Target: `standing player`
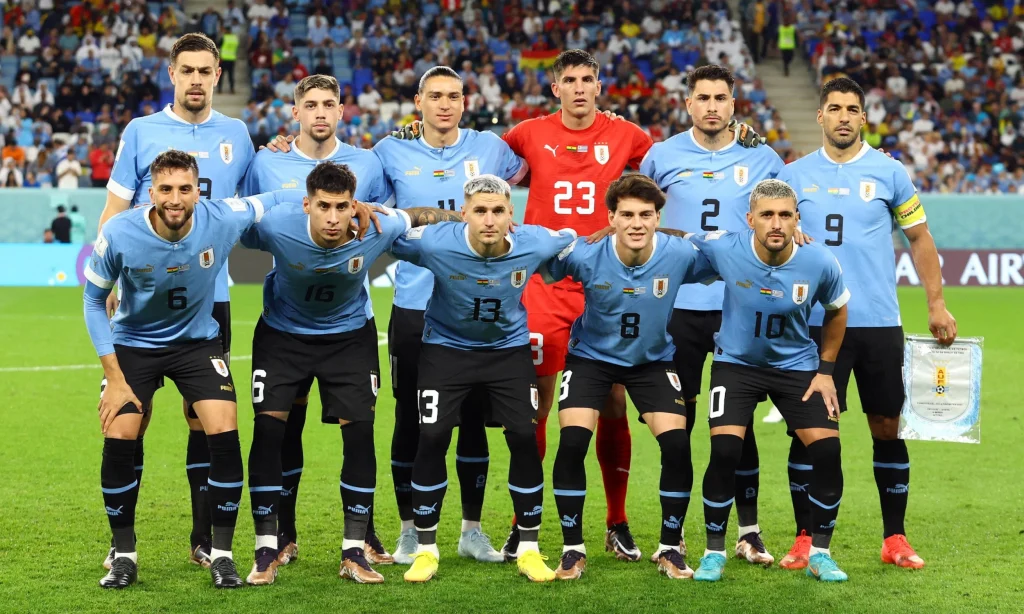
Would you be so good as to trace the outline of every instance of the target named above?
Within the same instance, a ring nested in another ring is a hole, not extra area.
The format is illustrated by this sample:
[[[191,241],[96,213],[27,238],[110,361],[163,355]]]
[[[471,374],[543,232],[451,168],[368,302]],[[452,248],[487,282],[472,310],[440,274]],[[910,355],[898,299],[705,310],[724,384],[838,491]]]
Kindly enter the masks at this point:
[[[882,562],[908,568],[922,568],[924,563],[907,541],[904,523],[907,505],[910,465],[906,443],[898,437],[899,416],[904,402],[902,371],[904,339],[897,297],[892,233],[894,219],[909,240],[911,252],[927,295],[929,329],[940,343],[951,344],[957,335],[956,321],[944,305],[939,259],[915,186],[901,164],[861,140],[861,130],[866,120],[863,89],[850,78],[837,78],[823,85],[817,119],[823,129],[823,148],[787,166],[778,176],[797,190],[804,231],[823,238],[841,263],[854,297],[850,304],[849,329],[839,353],[835,376],[840,406],[845,411],[847,389],[851,374],[856,375],[861,402],[872,435],[874,474],[880,500],[883,523]],[[797,541],[780,566],[796,570],[807,565],[811,507],[806,492],[793,490],[792,495],[797,525]],[[812,461],[799,439],[793,438],[789,459],[790,481],[794,484],[806,484]],[[812,315],[811,336],[820,340],[823,312],[817,308]]]
[[[303,188],[310,172],[323,160],[346,165],[358,179],[353,197],[356,201],[389,204],[392,200],[392,192],[379,160],[371,151],[353,147],[340,141],[335,135],[344,107],[340,103],[340,88],[334,76],[312,75],[301,80],[295,87],[292,116],[300,125],[300,134],[292,144],[266,149],[257,154],[245,175],[240,192],[244,196],[278,189]],[[297,557],[296,503],[303,467],[302,433],[305,423],[309,392],[313,382],[311,376],[299,389],[287,413],[287,427],[284,432],[281,449],[282,485],[278,516],[279,540],[279,564],[286,565]],[[365,548],[365,556],[372,564],[389,564],[393,561],[374,531],[373,519],[370,515]],[[368,291],[364,317],[374,318]],[[286,153],[274,153],[278,149]]]
[[[747,232],[716,231],[692,238],[725,282],[722,325],[716,341],[709,399],[711,454],[703,482],[703,495],[707,548],[693,577],[702,581],[719,581],[726,563],[725,535],[730,509],[734,500],[736,468],[742,455],[744,435],[758,401],[767,393],[785,417],[789,429],[805,444],[814,466],[808,491],[815,506],[812,516],[812,541],[807,574],[823,581],[843,581],[847,579],[830,556],[829,545],[837,517],[843,489],[840,441],[838,435],[839,407],[832,375],[846,325],[846,306],[849,296],[838,261],[827,249],[813,244],[798,248],[793,239],[799,219],[796,192],[781,180],[769,179],[757,184],[751,194]],[[807,329],[813,304],[821,304],[825,310],[820,358]]]
[[[194,156],[174,150],[159,154],[150,167],[149,205],[115,216],[101,230],[92,259],[85,270],[87,281],[84,298],[87,327],[103,366],[106,386],[100,401],[100,419],[105,438],[101,476],[103,497],[115,545],[111,569],[99,584],[105,588],[124,588],[137,580],[137,562],[134,522],[139,482],[135,467],[136,441],[141,433],[144,413],[151,413],[151,398],[166,376],[173,380],[187,403],[193,407],[201,420],[210,454],[208,501],[212,527],[211,572],[215,588],[234,588],[242,585],[232,559],[231,548],[243,481],[233,382],[218,339],[219,325],[211,315],[216,279],[238,237],[278,200],[273,194],[243,199],[199,200],[199,170]],[[104,309],[107,296],[119,280],[124,294],[111,326]]]
[[[155,114],[131,120],[122,135],[108,187],[106,205],[100,219],[100,228],[114,215],[129,208],[150,202],[148,190],[152,182],[150,166],[158,154],[170,148],[186,152],[196,159],[199,169],[200,197],[221,199],[233,196],[253,156],[253,146],[243,121],[222,115],[212,109],[213,91],[220,77],[219,52],[215,43],[202,34],[192,33],[180,37],[171,50],[168,72],[174,87],[174,104]],[[191,494],[193,523],[189,561],[206,567],[210,565],[210,518],[206,501],[210,456],[202,424],[193,410],[185,405],[184,412],[190,430],[185,463]],[[226,263],[220,270],[212,308],[214,317],[218,322],[225,362],[229,362],[231,334],[228,283],[228,268]],[[142,442],[140,437],[135,465],[140,479],[143,465]],[[107,304],[108,314],[116,309],[116,295],[111,293]],[[113,547],[103,565],[109,569]],[[140,431],[144,433],[148,425],[148,412]]]
[[[586,492],[585,458],[598,417],[613,384],[624,385],[661,448],[660,496],[662,512],[660,544],[655,550],[660,570],[674,580],[693,576],[680,551],[681,531],[689,502],[692,479],[688,429],[692,427],[685,409],[684,394],[672,360],[674,346],[666,330],[680,283],[699,281],[717,275],[693,244],[682,238],[655,234],[666,198],[652,179],[633,173],[613,182],[604,196],[615,235],[600,243],[579,245],[547,264],[549,282],[569,276],[584,285],[586,304],[583,315],[573,324],[559,402],[560,441],[553,472],[554,492],[562,527],[564,547],[556,578],[566,580],[578,579],[585,570],[586,550],[583,541],[583,511]]]
[[[510,457],[508,485],[519,524],[518,570],[534,582],[554,580],[554,572],[545,565],[537,547],[543,508],[543,471],[535,440],[538,400],[536,377],[532,367],[527,315],[520,298],[529,277],[576,238],[572,230],[554,231],[531,225],[520,226],[514,235],[507,234],[513,217],[509,184],[495,175],[480,175],[465,183],[462,215],[466,222],[410,230],[391,250],[398,257],[429,269],[434,275],[433,294],[426,310],[419,369],[418,395],[421,431],[411,482],[418,544],[414,562],[405,575],[406,582],[427,582],[437,573],[439,553],[436,543],[436,533],[447,482],[446,455],[454,426],[460,422],[464,400],[474,390],[486,391],[490,417],[504,426]]]
[[[256,530],[255,564],[247,580],[250,584],[273,584],[278,569],[278,505],[282,498],[282,458],[280,451],[297,390],[308,389],[314,376],[320,385],[323,423],[340,424],[344,452],[340,486],[345,521],[340,575],[362,583],[380,583],[384,578],[370,567],[365,549],[377,477],[373,432],[374,410],[380,378],[376,326],[364,308],[369,299],[364,283],[370,266],[410,225],[410,215],[415,216],[417,225],[438,220],[458,221],[458,214],[430,208],[413,209],[381,219],[383,229],[357,242],[349,226],[357,207],[352,195],[357,189],[357,179],[348,167],[328,161],[317,165],[305,178],[306,197],[302,206],[292,204],[277,208],[241,237],[243,245],[273,253],[276,262],[264,285],[264,310],[254,336],[252,391],[256,416],[249,465],[251,507]]]
[[[699,229],[703,232],[745,229],[751,189],[761,180],[775,177],[785,164],[770,147],[747,148],[737,145],[736,134],[726,130],[734,111],[734,79],[729,70],[717,65],[705,65],[690,73],[688,80],[687,110],[693,122],[692,128],[652,147],[640,165],[640,172],[653,178],[669,199],[663,214],[666,225],[673,228]],[[679,291],[669,328],[676,350],[674,359],[686,397],[688,434],[692,432],[706,356],[715,350],[714,338],[721,326],[725,281],[709,285],[689,284]],[[736,506],[739,528],[735,554],[754,564],[770,565],[774,560],[762,541],[757,520],[757,496],[759,485],[759,459],[752,424],[745,433],[743,455],[736,474]]]

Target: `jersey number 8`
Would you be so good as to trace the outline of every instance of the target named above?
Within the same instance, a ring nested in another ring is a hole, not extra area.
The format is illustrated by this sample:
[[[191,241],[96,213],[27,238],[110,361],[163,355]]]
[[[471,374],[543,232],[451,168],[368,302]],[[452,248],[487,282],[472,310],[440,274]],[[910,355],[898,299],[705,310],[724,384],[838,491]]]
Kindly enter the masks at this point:
[[[560,192],[554,196],[554,209],[556,213],[570,215],[574,212],[572,208],[561,205],[562,201],[574,198],[574,186],[572,182],[566,181],[556,181],[553,187]],[[575,212],[581,214],[592,214],[595,210],[595,197],[596,187],[594,182],[583,181],[575,184],[575,189],[583,192],[578,197],[583,199],[587,203],[584,207],[577,206]]]

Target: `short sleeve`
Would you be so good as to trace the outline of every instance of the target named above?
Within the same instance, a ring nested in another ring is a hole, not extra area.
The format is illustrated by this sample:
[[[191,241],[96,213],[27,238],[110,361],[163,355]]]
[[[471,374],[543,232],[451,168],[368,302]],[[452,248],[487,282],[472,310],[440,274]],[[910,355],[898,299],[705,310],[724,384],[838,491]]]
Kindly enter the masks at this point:
[[[218,212],[217,216],[222,218],[226,223],[224,227],[226,231],[232,232],[237,240],[254,225],[259,223],[266,212],[280,202],[279,197],[282,191],[265,193],[241,198],[231,198],[207,201],[211,207],[215,208]]]
[[[109,290],[115,285],[118,279],[120,269],[119,258],[115,248],[111,245],[109,237],[113,235],[113,230],[108,222],[101,230],[93,247],[93,252],[84,270],[84,275],[89,282],[104,290]]]
[[[501,137],[508,145],[514,154],[522,156],[525,148],[524,144],[526,128],[524,126],[528,125],[529,121],[515,125],[512,129],[505,132]]]
[[[501,176],[511,184],[514,185],[520,182],[523,178],[528,170],[528,166],[524,160],[513,151],[511,146],[505,142],[501,142],[497,144],[500,152],[498,165],[501,169]]]
[[[640,164],[638,172],[652,179],[661,187],[661,183],[658,174],[656,166],[656,154],[661,144],[654,144],[645,155]]]
[[[781,172],[782,172],[786,165],[780,155],[768,146],[764,146],[767,152],[768,162],[767,166],[768,168],[768,177],[778,179]]]
[[[841,308],[849,301],[850,294],[844,283],[841,266],[835,257],[830,253],[825,257],[826,265],[823,270],[817,300],[827,310],[833,311]]]
[[[422,226],[420,227],[412,228],[401,234],[393,243],[390,252],[394,257],[417,265],[424,266],[426,255],[429,251],[429,245],[432,233],[432,226]]]
[[[542,236],[542,243],[546,258],[553,257],[564,250],[577,239],[577,234],[574,230],[567,228],[559,230],[553,230],[542,227],[537,227]]]
[[[671,237],[673,243],[677,243],[676,249],[680,252],[680,262],[684,265],[683,277],[681,283],[686,284],[698,283],[718,277],[718,273],[711,264],[710,260],[695,243],[676,237]]]
[[[900,166],[893,173],[893,200],[889,203],[898,224],[904,230],[926,222],[926,217],[924,209],[909,173],[901,163],[893,161],[892,164]]]
[[[653,145],[653,139],[647,133],[631,122],[627,122],[633,131],[632,140],[632,147],[630,155],[629,166],[635,170],[639,170],[644,158]],[[625,120],[612,120],[615,121],[627,121]]]
[[[777,174],[775,178],[784,182],[788,184],[793,188],[793,183],[791,167],[793,165],[787,165],[783,163]]]
[[[571,277],[579,281],[585,281],[579,279],[578,262],[578,258],[576,250],[578,243],[578,239],[573,241],[555,256],[546,261],[538,271],[545,283],[551,284],[561,280],[567,277]]]
[[[125,200],[132,201],[140,183],[137,167],[138,145],[138,120],[132,120],[125,128],[121,136],[107,188],[111,193]]]
[[[262,163],[260,156],[255,156],[243,176],[238,192],[240,196],[251,196],[260,192],[260,182],[259,169]]]
[[[256,153],[251,139],[248,134],[248,132],[243,123],[238,120],[240,125],[239,136],[239,145],[243,161],[247,170],[243,175],[236,187],[236,191],[239,195],[246,196],[259,192],[257,190],[248,194],[243,191],[248,174],[248,170],[253,164]]]
[[[729,244],[721,239],[730,233],[724,231],[714,231],[699,235],[691,235],[688,238],[698,249],[705,257],[714,271],[718,272],[718,253],[723,249],[728,250]]]
[[[398,209],[389,209],[390,215],[378,215],[382,228],[382,236],[389,245],[394,243],[401,236],[411,229],[412,225],[411,219],[405,211]]]

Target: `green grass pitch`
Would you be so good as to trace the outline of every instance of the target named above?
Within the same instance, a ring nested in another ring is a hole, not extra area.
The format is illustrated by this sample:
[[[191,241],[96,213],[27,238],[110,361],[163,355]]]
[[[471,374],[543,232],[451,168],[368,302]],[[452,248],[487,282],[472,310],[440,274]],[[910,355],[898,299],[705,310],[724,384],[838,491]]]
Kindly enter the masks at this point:
[[[387,581],[381,586],[359,586],[337,578],[342,519],[338,488],[342,444],[338,430],[309,419],[305,434],[305,467],[298,512],[301,559],[282,570],[274,586],[215,593],[207,572],[186,563],[190,515],[184,461],[186,436],[177,393],[172,385],[157,394],[155,419],[146,438],[145,472],[138,513],[140,584],[124,592],[105,592],[97,586],[109,537],[98,484],[102,439],[95,410],[101,373],[83,324],[80,289],[4,289],[0,291],[0,394],[4,400],[0,521],[0,601],[9,612],[166,612],[210,610],[237,612],[330,611],[405,612],[721,611],[783,612],[802,611],[995,612],[1022,611],[1024,532],[1021,489],[1024,439],[1016,379],[1024,368],[1023,291],[1015,289],[947,289],[947,299],[963,334],[985,336],[982,446],[911,442],[912,494],[907,525],[911,540],[929,566],[917,572],[880,564],[881,523],[872,471],[870,437],[856,400],[842,422],[846,489],[832,553],[851,578],[845,585],[822,586],[800,573],[756,568],[731,558],[724,581],[714,585],[667,581],[650,562],[621,563],[602,552],[604,505],[597,464],[592,452],[587,468],[592,493],[586,504],[589,567],[582,581],[537,586],[516,575],[515,566],[470,563],[455,555],[460,510],[454,468],[439,535],[442,556],[439,576],[427,585],[413,587],[402,582],[403,566],[379,567]],[[768,549],[780,559],[791,545],[793,525],[786,473],[788,440],[781,425],[758,424],[761,465],[761,525]],[[645,427],[633,421],[633,460],[628,502],[631,525],[646,558],[657,541],[659,524],[657,445]],[[235,381],[240,394],[238,411],[244,458],[251,440],[250,367],[251,337],[262,299],[256,285],[233,288]],[[378,463],[377,525],[384,541],[392,547],[398,528],[388,461],[394,413],[384,344],[380,346],[384,380],[377,408],[376,438]],[[512,507],[506,487],[507,452],[499,432],[490,432],[492,463],[483,520],[497,547],[504,538]],[[706,416],[694,433],[695,485],[686,525],[692,567],[704,547],[699,489],[709,453]],[[251,567],[252,524],[245,495],[234,550],[242,575]],[[540,545],[554,566],[562,542],[549,488]],[[908,332],[927,331],[922,290],[900,290]],[[374,290],[378,330],[386,332],[391,290]],[[557,421],[552,421],[545,467],[548,483],[557,443]],[[313,417],[319,400],[310,400]]]

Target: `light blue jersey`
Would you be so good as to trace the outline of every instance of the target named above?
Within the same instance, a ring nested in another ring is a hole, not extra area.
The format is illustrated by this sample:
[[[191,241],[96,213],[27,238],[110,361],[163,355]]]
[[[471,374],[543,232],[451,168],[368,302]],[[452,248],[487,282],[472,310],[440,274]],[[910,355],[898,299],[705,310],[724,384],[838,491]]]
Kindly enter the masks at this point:
[[[202,200],[196,204],[189,233],[177,242],[169,242],[156,233],[149,216],[152,205],[140,206],[113,216],[101,229],[91,258],[84,271],[86,279],[86,319],[93,342],[100,356],[113,352],[113,344],[146,348],[159,348],[177,344],[216,339],[220,328],[212,316],[216,278],[225,265],[226,258],[242,233],[279,202],[280,193],[268,193],[242,199]],[[120,278],[122,292],[120,306],[108,324],[102,300]]]
[[[356,189],[353,198],[363,203],[376,203],[387,206],[393,205],[393,192],[378,158],[372,151],[353,147],[335,138],[336,148],[323,160],[309,158],[294,145],[288,153],[276,153],[266,150],[257,153],[245,174],[240,191],[243,196],[281,189],[298,189],[304,192],[308,175],[319,163],[326,161],[347,165],[356,177]],[[373,306],[368,297],[365,307],[366,318],[373,318]],[[369,298],[369,279],[364,282],[366,293]]]
[[[667,202],[662,211],[662,223],[664,227],[696,232],[723,230],[738,232],[748,228],[745,215],[749,209],[749,195],[759,181],[775,177],[785,165],[778,154],[769,147],[745,148],[734,141],[719,151],[711,151],[698,144],[691,129],[652,146],[640,166],[640,172],[652,178],[666,194]],[[685,285],[675,299],[675,308],[700,311],[715,311],[723,309],[724,283],[718,282],[708,285]]]
[[[524,173],[524,163],[501,138],[492,133],[460,129],[454,145],[442,148],[431,148],[422,138],[414,141],[400,140],[389,137],[378,143],[373,150],[381,160],[386,174],[394,188],[397,208],[424,207],[437,207],[453,211],[460,210],[464,202],[463,186],[468,179],[484,174],[494,174],[515,184]],[[397,269],[394,305],[405,309],[424,310],[431,295],[433,282],[430,271],[406,262],[400,262]]]
[[[584,285],[585,307],[582,314],[572,325],[568,353],[586,358],[624,366],[631,366],[672,359],[675,349],[667,330],[677,292],[682,283],[692,284],[718,276],[707,260],[691,241],[655,232],[653,240],[654,249],[648,261],[640,266],[626,267],[616,253],[617,236],[590,245],[578,240],[571,252],[563,253],[548,263],[546,272],[542,270],[546,282],[551,283],[568,276]]]
[[[263,296],[263,318],[269,326],[288,333],[311,335],[343,333],[363,328],[368,320],[365,306],[369,299],[365,281],[371,264],[382,254],[390,249],[395,240],[411,227],[409,216],[401,211],[379,216],[382,232],[378,234],[372,226],[362,241],[354,239],[336,248],[326,249],[317,245],[311,235],[308,216],[300,204],[290,203],[274,208],[242,235],[241,241],[244,246],[269,252],[274,256],[274,268],[265,278]]]
[[[133,120],[124,128],[107,188],[113,194],[130,202],[130,207],[150,203],[148,190],[151,185],[150,166],[159,153],[172,149],[184,151],[196,158],[199,170],[200,197],[208,199],[223,199],[235,196],[246,170],[254,156],[253,146],[244,122],[212,110],[206,121],[199,124],[192,124],[177,116],[168,104],[163,111]],[[229,301],[228,282],[228,268],[223,266],[216,290],[216,302]]]
[[[396,257],[428,269],[433,275],[433,290],[426,306],[423,342],[442,345],[458,349],[497,349],[529,345],[527,314],[521,300],[528,279],[547,261],[569,246],[576,237],[572,230],[556,231],[533,225],[520,226],[506,238],[511,244],[511,250],[499,258],[483,258],[470,246],[467,223],[445,223],[411,229],[395,242],[392,252]]]
[[[818,348],[809,336],[809,319],[813,304],[820,304],[830,311],[840,309],[851,297],[844,284],[841,266],[829,250],[816,244],[794,246],[792,255],[784,264],[774,267],[765,264],[754,251],[754,234],[752,230],[733,233],[718,231],[690,238],[706,256],[724,281],[724,299],[721,329],[715,336],[714,360],[751,366],[803,371],[812,371],[818,368]]]
[[[912,180],[902,164],[863,143],[860,152],[848,162],[840,164],[832,161],[822,148],[790,164],[777,177],[793,187],[797,194],[802,230],[830,249],[842,265],[845,280],[851,292],[848,316],[848,327],[892,327],[902,325],[896,291],[895,256],[892,234],[895,222],[904,230],[927,221]],[[822,325],[823,309],[816,306],[811,319],[812,326]]]

